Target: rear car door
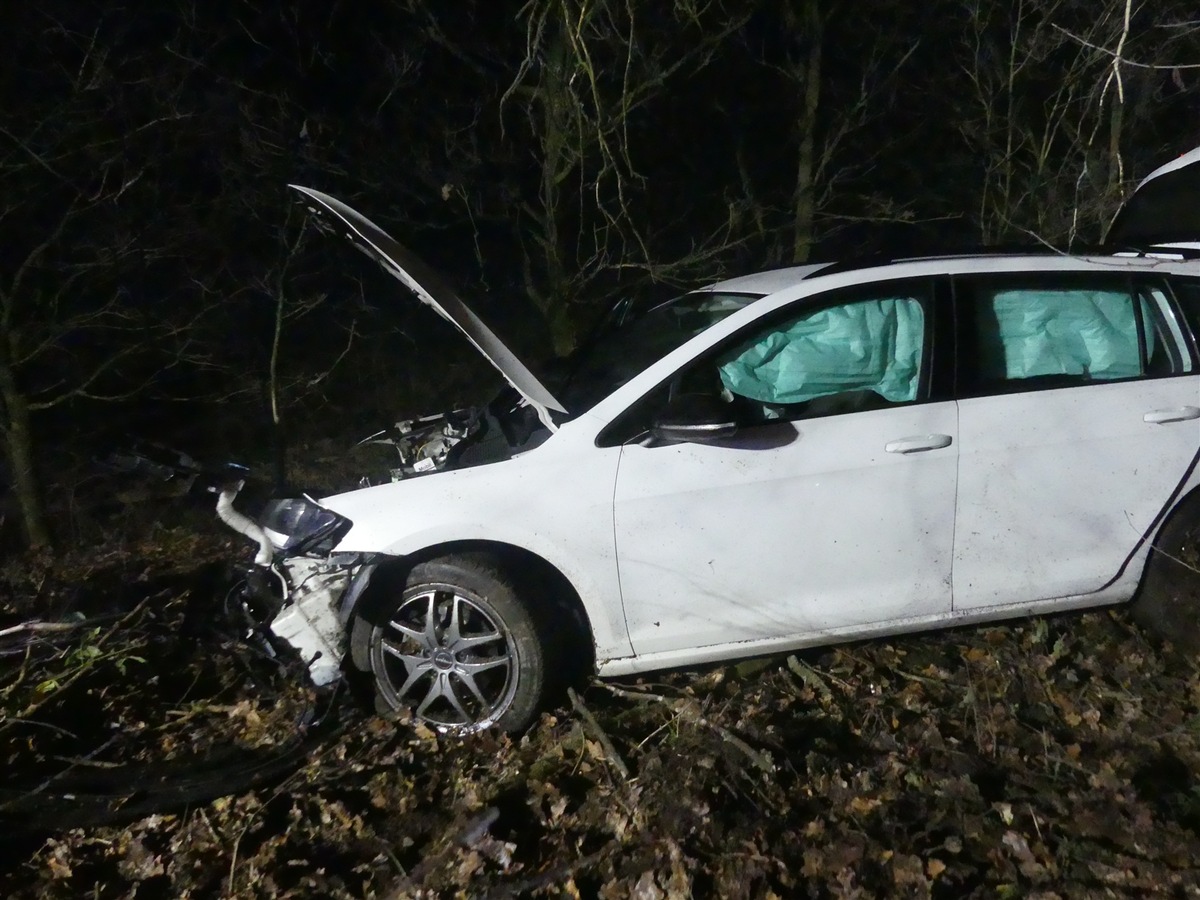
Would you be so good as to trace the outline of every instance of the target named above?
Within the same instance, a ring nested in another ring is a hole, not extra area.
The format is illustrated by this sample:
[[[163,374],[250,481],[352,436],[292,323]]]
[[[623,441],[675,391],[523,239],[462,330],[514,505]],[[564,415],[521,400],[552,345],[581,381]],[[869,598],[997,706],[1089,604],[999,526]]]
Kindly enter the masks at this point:
[[[959,342],[958,373],[960,448],[953,581],[955,611],[1100,593],[1114,581],[1189,472],[1200,445],[1200,390],[1192,348],[1165,282],[1116,273],[1044,272],[963,277],[955,279]]]

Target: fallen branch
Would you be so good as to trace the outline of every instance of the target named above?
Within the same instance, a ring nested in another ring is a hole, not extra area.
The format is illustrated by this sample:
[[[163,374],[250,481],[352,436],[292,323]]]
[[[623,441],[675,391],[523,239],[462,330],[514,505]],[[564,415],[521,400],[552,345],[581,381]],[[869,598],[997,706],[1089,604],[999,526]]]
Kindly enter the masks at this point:
[[[825,680],[813,668],[793,654],[787,657],[786,662],[789,669],[800,678],[805,685],[819,693],[823,701],[827,703],[832,702],[833,696],[832,692]]]
[[[72,622],[61,622],[31,621],[0,629],[0,638],[24,632],[37,633],[55,633],[72,631],[91,624],[91,620],[80,620]]]
[[[580,715],[597,738],[603,749],[608,761],[620,774],[627,781],[630,777],[630,772],[627,766],[615,748],[607,734],[601,727],[593,715],[573,688],[568,688],[568,695],[573,707]]]
[[[495,807],[488,807],[464,821],[460,819],[442,838],[435,842],[433,851],[424,856],[421,860],[407,875],[403,876],[387,896],[387,900],[404,900],[413,896],[413,889],[419,887],[426,877],[452,853],[459,848],[473,849],[494,839],[488,833],[499,817],[499,810]]]
[[[500,887],[487,895],[487,900],[504,900],[511,897],[525,897],[536,891],[555,886],[559,882],[572,877],[578,872],[593,866],[607,855],[615,855],[628,852],[628,848],[622,847],[619,841],[611,840],[599,850],[570,862],[551,867],[546,871],[525,879]]]
[[[696,725],[709,728],[715,731],[728,743],[745,755],[758,768],[769,775],[775,773],[775,765],[770,756],[755,749],[728,729],[709,720],[698,710],[695,701],[647,692],[624,689],[602,682],[596,682],[606,689],[620,697],[642,701],[653,701],[661,703],[669,707],[678,715]]]

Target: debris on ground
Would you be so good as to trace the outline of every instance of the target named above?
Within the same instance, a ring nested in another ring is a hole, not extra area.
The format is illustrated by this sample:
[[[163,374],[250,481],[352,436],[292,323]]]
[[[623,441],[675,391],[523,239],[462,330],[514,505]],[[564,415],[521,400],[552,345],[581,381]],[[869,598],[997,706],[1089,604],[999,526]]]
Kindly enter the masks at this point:
[[[0,894],[13,897],[639,897],[1200,897],[1200,676],[1196,665],[1154,646],[1120,609],[1049,617],[809,651],[763,662],[579,687],[519,739],[492,733],[448,740],[415,723],[376,718],[360,685],[316,693],[296,676],[295,663],[221,627],[219,560],[226,546],[194,551],[192,567],[130,551],[77,568],[22,569],[0,611],[0,756],[7,774],[0,796]]]

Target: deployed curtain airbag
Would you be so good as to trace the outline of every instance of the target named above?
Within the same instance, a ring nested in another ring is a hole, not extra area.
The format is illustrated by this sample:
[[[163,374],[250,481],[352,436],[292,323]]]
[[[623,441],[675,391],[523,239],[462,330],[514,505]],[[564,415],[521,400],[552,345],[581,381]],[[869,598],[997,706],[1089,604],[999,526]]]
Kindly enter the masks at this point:
[[[924,315],[920,302],[909,297],[859,302],[816,311],[784,325],[780,329],[737,349],[720,365],[720,377],[725,388],[737,395],[769,404],[793,404],[847,391],[873,390],[892,402],[904,402],[916,399],[924,330]]]
[[[1038,291],[1017,290],[997,293],[990,302],[994,319],[991,323],[985,310],[981,317],[981,371],[995,378],[1022,379],[1048,375],[1076,375],[1103,380],[1139,376],[1142,370],[1135,307],[1129,293],[1080,290]]]

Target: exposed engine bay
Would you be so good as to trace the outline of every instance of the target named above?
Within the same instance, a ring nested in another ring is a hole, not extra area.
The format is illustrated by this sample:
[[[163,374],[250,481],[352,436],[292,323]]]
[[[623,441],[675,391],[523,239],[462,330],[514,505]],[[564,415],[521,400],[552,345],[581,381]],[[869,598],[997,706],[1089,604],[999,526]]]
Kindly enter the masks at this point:
[[[485,406],[462,408],[443,413],[402,420],[363,439],[356,446],[384,446],[394,448],[393,464],[387,470],[364,473],[357,483],[359,487],[404,480],[433,472],[501,461],[536,446],[549,435],[534,411],[511,389],[506,389]]]

